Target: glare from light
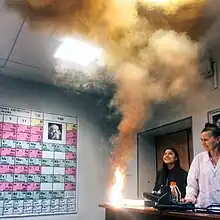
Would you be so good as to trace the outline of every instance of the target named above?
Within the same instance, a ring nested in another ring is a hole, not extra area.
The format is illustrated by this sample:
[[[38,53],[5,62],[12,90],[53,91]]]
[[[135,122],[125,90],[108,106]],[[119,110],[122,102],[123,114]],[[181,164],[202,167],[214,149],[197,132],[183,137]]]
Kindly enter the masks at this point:
[[[62,42],[58,49],[56,51],[54,55],[55,59],[59,59],[73,63],[83,66],[87,66],[91,63],[97,60],[101,59],[102,53],[102,49],[94,46],[90,44],[77,39],[69,38],[65,38],[67,39],[62,40]]]

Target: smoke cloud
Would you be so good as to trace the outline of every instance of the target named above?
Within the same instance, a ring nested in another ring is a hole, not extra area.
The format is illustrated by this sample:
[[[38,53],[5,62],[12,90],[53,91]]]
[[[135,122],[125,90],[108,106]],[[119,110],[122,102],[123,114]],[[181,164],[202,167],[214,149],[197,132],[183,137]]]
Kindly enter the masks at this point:
[[[193,87],[199,83],[199,74],[197,66],[198,49],[198,45],[194,43],[184,34],[178,34],[173,31],[158,30],[148,39],[148,46],[141,51],[138,56],[139,60],[136,62],[123,63],[116,73],[117,91],[113,100],[113,105],[117,107],[122,113],[122,119],[119,128],[119,136],[116,137],[115,162],[116,168],[119,164],[125,168],[129,158],[131,159],[135,143],[135,138],[136,132],[142,128],[146,120],[150,115],[150,108],[151,104],[167,100],[173,97],[184,98]]]
[[[114,72],[113,80],[116,85],[116,91],[111,104],[115,106],[121,113],[122,119],[118,127],[118,133],[114,143],[114,167],[119,167],[125,171],[128,162],[132,157],[137,132],[141,129],[150,115],[150,108],[151,104],[168,100],[173,97],[183,98],[200,82],[200,74],[198,69],[200,56],[199,51],[202,47],[205,52],[207,47],[203,45],[208,45],[207,34],[210,27],[214,27],[216,18],[219,11],[210,3],[216,3],[216,0],[184,0],[168,1],[162,4],[156,3],[156,0],[144,0],[140,1],[134,0],[61,0],[6,0],[8,7],[18,11],[20,15],[27,19],[30,29],[38,31],[52,31],[58,34],[78,36],[99,44],[105,51],[105,60],[107,64],[106,79],[108,79],[107,72]],[[94,74],[94,81],[99,84],[102,78],[95,79],[98,75]]]

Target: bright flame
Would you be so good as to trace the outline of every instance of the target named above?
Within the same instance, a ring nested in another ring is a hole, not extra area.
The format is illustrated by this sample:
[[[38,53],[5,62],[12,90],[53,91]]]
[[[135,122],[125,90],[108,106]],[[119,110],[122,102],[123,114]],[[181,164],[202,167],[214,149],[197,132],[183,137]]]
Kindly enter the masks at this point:
[[[71,38],[66,38],[68,39],[64,39],[62,43],[55,53],[54,56],[56,58],[71,62],[83,66],[87,66],[92,62],[100,59],[102,54],[102,50],[99,48],[95,47],[92,45],[87,43],[80,40],[73,39]]]
[[[122,173],[120,171],[118,167],[115,172],[115,182],[111,189],[110,202],[113,206],[117,207],[121,207],[123,204],[124,199],[123,194],[124,181],[124,177]]]

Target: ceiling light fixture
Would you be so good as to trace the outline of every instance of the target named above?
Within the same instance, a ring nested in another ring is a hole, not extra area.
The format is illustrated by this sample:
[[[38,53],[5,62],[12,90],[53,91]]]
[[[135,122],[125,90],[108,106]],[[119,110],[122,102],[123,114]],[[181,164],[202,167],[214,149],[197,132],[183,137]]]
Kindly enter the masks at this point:
[[[100,48],[98,48],[90,44],[80,40],[71,38],[65,38],[67,39],[63,39],[61,44],[54,54],[55,59],[59,59],[80,65],[86,67],[84,66],[88,66],[91,63],[100,60],[102,55],[102,49]]]

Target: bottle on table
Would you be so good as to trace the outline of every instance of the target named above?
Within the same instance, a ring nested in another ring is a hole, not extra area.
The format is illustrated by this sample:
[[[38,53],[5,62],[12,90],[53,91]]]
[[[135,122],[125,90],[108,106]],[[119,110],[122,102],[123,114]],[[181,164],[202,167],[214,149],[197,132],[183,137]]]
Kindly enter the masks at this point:
[[[172,203],[176,203],[181,201],[181,193],[179,189],[176,184],[176,182],[172,181],[174,182],[170,182],[171,195]]]

